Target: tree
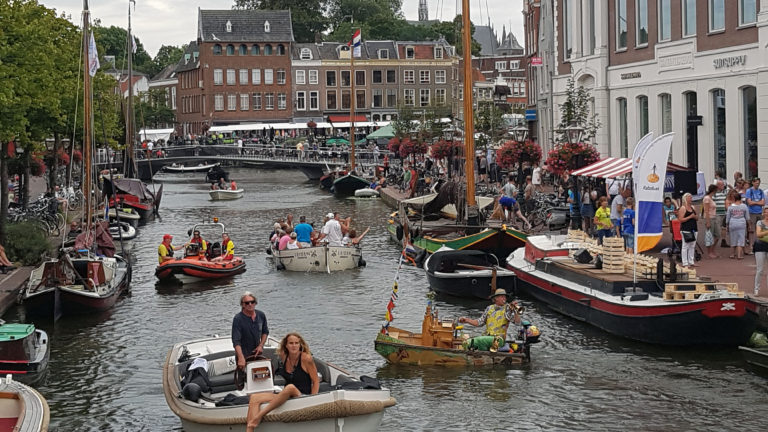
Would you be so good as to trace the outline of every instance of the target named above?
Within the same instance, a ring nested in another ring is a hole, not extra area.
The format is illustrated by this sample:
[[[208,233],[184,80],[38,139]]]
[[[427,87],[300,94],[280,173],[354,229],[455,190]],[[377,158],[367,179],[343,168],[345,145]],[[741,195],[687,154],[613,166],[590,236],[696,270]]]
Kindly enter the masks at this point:
[[[116,66],[120,69],[127,69],[127,54],[130,44],[127,30],[116,26],[104,27],[100,26],[98,19],[94,24],[95,39],[97,43],[98,50],[102,58],[106,55],[110,55],[115,57]],[[137,47],[136,51],[133,55],[133,69],[151,76],[155,75],[159,70],[148,53],[145,50],[139,38],[134,35],[134,39]]]
[[[474,115],[474,127],[477,132],[481,132],[488,137],[486,141],[494,142],[499,136],[503,135],[505,128],[505,122],[502,116],[504,114],[502,110],[495,106],[494,102],[488,102],[484,103],[479,103]]]
[[[432,25],[431,28],[435,34],[442,35],[449,44],[456,47],[456,51],[459,56],[463,55],[463,39],[462,35],[463,25],[463,20],[462,15],[458,14],[451,22],[440,22]],[[476,56],[480,54],[482,46],[472,36],[472,47],[471,54]],[[474,35],[475,29],[474,24],[470,22],[471,35]]]
[[[174,123],[175,119],[175,114],[169,107],[167,101],[167,94],[164,89],[152,88],[148,92],[136,97],[135,107],[138,118],[143,119],[138,121],[139,124],[147,127],[157,128],[165,124]]]
[[[576,87],[573,79],[569,78],[566,91],[566,99],[564,103],[559,105],[560,113],[560,121],[558,127],[558,142],[567,142],[568,138],[566,134],[565,129],[570,126],[577,126],[583,128],[582,142],[591,143],[601,125],[596,113],[591,113],[591,108],[594,102],[594,99],[589,90],[582,86]]]
[[[153,60],[154,66],[158,73],[170,65],[174,65],[180,61],[186,49],[187,45],[180,46],[180,47],[168,45],[162,45],[158,52]]]
[[[294,36],[296,42],[303,43],[311,43],[316,41],[327,29],[329,25],[329,19],[320,12],[326,9],[328,2],[327,0],[236,0],[233,9],[244,10],[290,10]]]

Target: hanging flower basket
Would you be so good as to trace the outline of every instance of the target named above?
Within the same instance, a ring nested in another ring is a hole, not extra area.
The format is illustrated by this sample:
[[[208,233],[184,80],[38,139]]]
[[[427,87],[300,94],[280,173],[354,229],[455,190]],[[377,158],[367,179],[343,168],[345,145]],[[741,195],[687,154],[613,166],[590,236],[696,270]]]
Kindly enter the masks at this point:
[[[46,166],[42,159],[35,157],[30,158],[30,171],[32,176],[40,176],[44,174],[46,170]]]
[[[83,158],[82,153],[80,150],[74,150],[73,155],[73,157],[74,161],[78,163],[82,161]]]
[[[441,159],[446,158],[456,153],[454,149],[461,147],[461,143],[457,141],[452,141],[440,140],[430,146],[430,153],[433,159]]]
[[[70,158],[68,154],[61,148],[59,148],[56,153],[57,153],[58,162],[60,166],[64,166],[69,165],[70,161]]]
[[[427,152],[428,148],[427,144],[421,141],[413,140],[406,138],[401,141],[399,148],[399,152],[400,156],[404,158],[410,155],[420,154],[424,154]]]
[[[308,128],[313,129],[317,127],[317,125],[314,121],[310,121],[306,124]]]
[[[583,143],[562,143],[548,153],[546,164],[549,171],[557,175],[570,172],[600,160],[599,152],[591,144]]]
[[[497,152],[497,164],[503,168],[508,169],[519,163],[526,162],[536,165],[542,160],[542,149],[537,143],[531,140],[527,140],[523,142],[513,141],[506,141]]]

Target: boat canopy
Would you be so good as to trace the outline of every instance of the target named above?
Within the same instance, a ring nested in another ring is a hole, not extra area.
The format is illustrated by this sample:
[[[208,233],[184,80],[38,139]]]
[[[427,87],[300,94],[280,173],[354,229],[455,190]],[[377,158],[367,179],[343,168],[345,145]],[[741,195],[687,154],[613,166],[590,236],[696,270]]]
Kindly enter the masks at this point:
[[[615,178],[623,176],[627,174],[631,174],[632,168],[632,161],[628,158],[620,158],[608,157],[585,167],[571,172],[571,176],[582,176],[600,178]],[[673,172],[676,171],[690,171],[685,167],[668,162],[667,165],[667,171]]]

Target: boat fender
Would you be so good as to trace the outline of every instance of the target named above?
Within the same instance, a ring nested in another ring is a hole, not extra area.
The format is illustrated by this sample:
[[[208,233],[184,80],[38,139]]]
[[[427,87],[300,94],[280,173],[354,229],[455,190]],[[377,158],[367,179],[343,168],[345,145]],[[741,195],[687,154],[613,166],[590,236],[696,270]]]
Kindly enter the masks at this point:
[[[364,267],[366,266],[366,262],[362,257],[359,259],[358,266],[360,267]]]
[[[277,270],[285,270],[285,268],[286,268],[284,264],[280,262],[278,262],[276,266]]]
[[[398,224],[396,228],[396,237],[398,241],[402,240],[403,238],[403,229],[402,225]]]
[[[202,394],[201,388],[198,384],[194,383],[189,383],[184,386],[182,390],[182,394],[185,399],[195,402],[198,402]]]

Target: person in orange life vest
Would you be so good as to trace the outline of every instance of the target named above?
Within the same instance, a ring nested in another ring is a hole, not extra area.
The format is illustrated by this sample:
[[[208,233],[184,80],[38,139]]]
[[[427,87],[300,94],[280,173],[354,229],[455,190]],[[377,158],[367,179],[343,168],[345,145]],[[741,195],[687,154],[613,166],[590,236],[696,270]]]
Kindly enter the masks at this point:
[[[173,259],[173,251],[179,250],[184,248],[186,246],[182,246],[174,247],[171,242],[173,238],[170,234],[166,234],[163,236],[163,240],[161,244],[158,248],[158,257],[159,265],[166,261]]]
[[[211,261],[215,262],[222,261],[228,261],[234,259],[234,244],[228,235],[228,233],[222,233],[222,242],[221,246],[223,251],[221,256],[213,258]]]
[[[236,190],[237,188],[236,182],[235,181],[231,181],[230,187],[231,185],[231,190]]]
[[[201,231],[195,230],[193,234],[193,237],[190,239],[189,244],[198,244],[200,245],[200,249],[199,254],[203,256],[204,256],[206,251],[207,251],[207,242],[201,237],[200,232]]]

